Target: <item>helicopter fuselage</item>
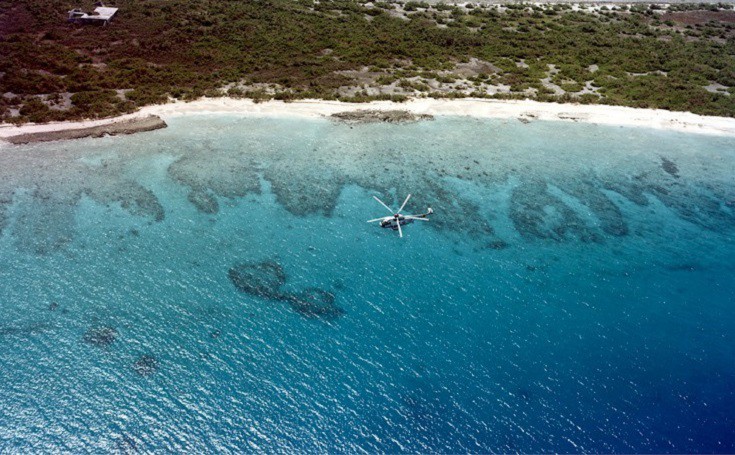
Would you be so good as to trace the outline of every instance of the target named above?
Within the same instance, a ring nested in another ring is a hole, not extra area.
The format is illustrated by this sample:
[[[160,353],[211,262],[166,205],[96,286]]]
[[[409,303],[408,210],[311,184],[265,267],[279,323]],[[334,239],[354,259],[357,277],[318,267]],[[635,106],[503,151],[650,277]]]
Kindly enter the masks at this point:
[[[400,237],[403,237],[402,226],[410,224],[415,220],[428,221],[428,216],[433,214],[433,210],[429,207],[426,213],[418,215],[404,215],[400,213],[406,205],[412,194],[409,194],[396,213],[390,207],[380,200],[377,196],[373,196],[373,198],[394,215],[368,220],[369,223],[379,222],[379,226],[382,228],[390,228],[391,230],[398,231]]]
[[[380,227],[385,228],[389,228],[393,230],[398,230],[398,222],[402,226],[413,223],[413,220],[409,219],[400,216],[398,217],[387,217],[380,222]]]
[[[402,215],[393,215],[395,216],[384,217],[380,223],[380,227],[385,228],[389,228],[393,230],[398,230],[398,223],[402,226],[413,223],[414,221],[413,219],[407,218]],[[416,215],[416,217],[423,218],[428,218],[428,214],[429,215],[433,213],[433,209],[428,209],[427,213],[419,215]]]

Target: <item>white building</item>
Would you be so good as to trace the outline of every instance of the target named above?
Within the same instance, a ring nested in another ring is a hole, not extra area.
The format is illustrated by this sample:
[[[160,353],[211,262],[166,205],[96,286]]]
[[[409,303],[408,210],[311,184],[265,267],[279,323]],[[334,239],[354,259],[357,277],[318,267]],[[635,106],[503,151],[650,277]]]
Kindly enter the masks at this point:
[[[100,4],[101,6],[96,7],[93,13],[86,13],[79,8],[69,11],[68,21],[71,22],[86,24],[93,24],[107,26],[112,19],[116,14],[119,8],[106,7]]]

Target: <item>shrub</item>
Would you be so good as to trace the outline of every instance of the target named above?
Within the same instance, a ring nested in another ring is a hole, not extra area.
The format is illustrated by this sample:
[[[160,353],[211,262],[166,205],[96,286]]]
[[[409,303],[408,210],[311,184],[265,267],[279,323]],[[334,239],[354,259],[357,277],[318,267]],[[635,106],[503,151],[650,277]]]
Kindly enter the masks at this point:
[[[20,116],[24,117],[29,121],[35,123],[45,123],[52,120],[51,111],[47,105],[37,97],[33,97],[25,101],[19,112]]]

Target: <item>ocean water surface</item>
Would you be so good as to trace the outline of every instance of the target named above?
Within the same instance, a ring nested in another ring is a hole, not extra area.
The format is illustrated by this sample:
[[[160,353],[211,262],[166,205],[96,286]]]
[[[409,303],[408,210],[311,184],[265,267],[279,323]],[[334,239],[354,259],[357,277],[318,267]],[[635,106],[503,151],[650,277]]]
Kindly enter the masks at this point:
[[[228,114],[172,118],[167,129],[138,135],[0,148],[0,452],[331,452],[735,452],[735,138],[569,123],[444,117],[413,124],[344,125],[323,119],[237,117]],[[403,237],[365,221],[388,213],[371,198],[376,195],[396,208],[408,193],[414,194],[405,211],[436,210],[431,220],[406,226]]]

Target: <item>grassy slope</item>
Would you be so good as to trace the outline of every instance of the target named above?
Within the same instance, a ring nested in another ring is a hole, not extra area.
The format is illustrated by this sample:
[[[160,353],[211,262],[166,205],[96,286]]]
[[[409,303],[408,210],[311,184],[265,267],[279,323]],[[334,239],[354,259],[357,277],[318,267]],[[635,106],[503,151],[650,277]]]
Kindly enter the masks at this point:
[[[387,76],[383,81],[403,80],[407,91],[429,89],[426,84],[405,81],[436,79],[450,75],[456,64],[474,57],[493,64],[496,70],[471,76],[467,83],[482,87],[482,82],[510,85],[513,92],[502,97],[532,97],[548,101],[581,101],[691,111],[704,114],[735,116],[735,23],[727,20],[696,21],[688,28],[673,15],[665,23],[649,10],[596,14],[569,11],[562,7],[534,8],[521,6],[501,12],[491,8],[466,9],[445,7],[426,9],[419,3],[407,3],[408,21],[390,15],[391,5],[367,6],[353,1],[233,0],[116,0],[122,11],[110,27],[76,26],[65,23],[65,11],[76,5],[66,0],[0,0],[0,93],[11,92],[18,96],[0,100],[0,113],[5,121],[41,121],[109,116],[173,97],[185,100],[218,93],[225,84],[246,83],[251,91],[231,90],[229,94],[263,98],[265,93],[251,88],[264,84],[277,88],[276,97],[286,99],[310,97],[330,98],[345,97],[340,87],[360,84],[341,72],[368,67]],[[600,95],[554,95],[539,82],[548,75],[549,63],[561,70],[552,80],[568,91],[577,91],[589,80]],[[733,96],[710,93],[702,88],[714,81],[729,88]],[[351,99],[364,100],[371,98],[361,93]],[[12,109],[20,109],[20,116],[11,116]],[[597,65],[598,71],[590,72],[589,65]],[[64,108],[48,110],[53,103]],[[472,96],[486,96],[480,89]],[[464,96],[445,92],[440,96]]]

